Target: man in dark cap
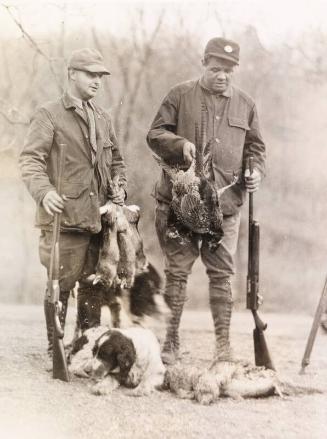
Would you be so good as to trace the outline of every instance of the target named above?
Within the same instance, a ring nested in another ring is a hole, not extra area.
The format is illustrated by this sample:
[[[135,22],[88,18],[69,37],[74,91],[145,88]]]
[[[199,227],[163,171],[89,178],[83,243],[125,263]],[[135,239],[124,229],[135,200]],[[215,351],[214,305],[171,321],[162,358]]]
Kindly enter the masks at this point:
[[[222,227],[224,234],[222,241],[216,250],[212,251],[205,235],[193,233],[181,242],[171,234],[167,234],[167,222],[170,214],[172,194],[172,182],[164,169],[155,190],[156,206],[156,228],[161,248],[165,257],[165,271],[166,275],[165,298],[172,312],[168,322],[162,357],[167,364],[175,362],[179,352],[179,338],[178,331],[186,294],[187,278],[196,259],[200,254],[209,278],[209,291],[210,307],[214,323],[216,342],[215,361],[232,361],[229,333],[232,308],[231,278],[234,273],[234,257],[237,247],[240,218],[240,208],[244,201],[246,192],[253,192],[257,190],[264,172],[265,158],[265,146],[260,133],[255,103],[246,93],[231,84],[234,69],[239,63],[239,45],[233,41],[222,38],[213,38],[207,43],[202,61],[203,73],[200,79],[187,81],[172,88],[163,101],[149,131],[147,139],[149,146],[159,158],[172,167],[178,167],[185,170],[191,165],[203,140],[209,151],[208,179],[219,189],[232,183],[234,176],[238,177],[237,183],[224,192],[220,200],[223,217]],[[249,156],[253,156],[254,168],[252,175],[246,167],[246,163]]]
[[[100,290],[88,283],[87,277],[95,272],[101,238],[101,220],[99,208],[109,200],[122,205],[125,199],[126,177],[125,166],[110,117],[107,112],[95,104],[92,100],[99,90],[103,76],[111,74],[104,65],[103,57],[97,50],[85,48],[73,52],[68,63],[68,83],[66,91],[59,99],[42,105],[33,116],[20,159],[20,166],[23,180],[37,205],[36,226],[41,229],[39,248],[40,260],[49,272],[52,232],[54,213],[61,213],[60,258],[60,299],[62,306],[60,317],[61,324],[65,325],[68,298],[77,281],[79,282],[78,299],[78,313],[82,330],[100,324]],[[58,175],[58,157],[59,147],[62,143],[66,144],[66,154],[63,172],[62,194],[58,194],[55,187]],[[51,320],[51,311],[46,290],[44,303],[48,340],[48,353],[52,355],[53,326]],[[119,185],[113,185],[112,180],[116,175],[115,182],[119,179]]]

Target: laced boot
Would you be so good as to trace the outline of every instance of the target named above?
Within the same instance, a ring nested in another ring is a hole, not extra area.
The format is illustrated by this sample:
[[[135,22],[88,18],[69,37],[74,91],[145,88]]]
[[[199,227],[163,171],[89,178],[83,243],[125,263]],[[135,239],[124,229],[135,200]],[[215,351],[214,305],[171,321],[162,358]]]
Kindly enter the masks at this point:
[[[182,313],[186,297],[186,282],[172,282],[166,286],[164,297],[171,312],[168,318],[166,331],[166,335],[162,351],[161,357],[164,364],[171,365],[175,363],[178,358],[180,344],[179,337],[179,327]]]
[[[233,301],[232,298],[229,282],[224,282],[229,288],[210,287],[210,307],[213,320],[216,342],[216,350],[214,360],[214,362],[233,362],[233,357],[230,342],[230,335],[229,335]]]
[[[83,332],[88,329],[94,327],[99,326],[101,322],[101,313],[102,297],[101,290],[95,287],[89,288],[85,287],[81,288],[82,287],[78,288],[77,301],[77,310],[81,331]]]

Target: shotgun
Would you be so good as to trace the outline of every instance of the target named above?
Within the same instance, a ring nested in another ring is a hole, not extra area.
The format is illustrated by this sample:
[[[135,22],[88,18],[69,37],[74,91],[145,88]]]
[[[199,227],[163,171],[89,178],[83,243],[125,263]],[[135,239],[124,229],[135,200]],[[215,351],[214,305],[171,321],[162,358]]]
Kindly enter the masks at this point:
[[[305,374],[305,368],[310,364],[310,358],[313,346],[316,336],[321,320],[322,315],[326,308],[327,300],[327,276],[325,282],[325,283],[316,311],[309,336],[307,342],[303,358],[302,360],[300,374]]]
[[[260,227],[258,221],[253,219],[253,193],[249,193],[249,231],[248,254],[247,294],[246,299],[246,303],[247,309],[251,310],[255,324],[255,328],[253,331],[255,362],[256,366],[263,366],[268,369],[275,370],[267,345],[264,334],[264,330],[267,328],[267,324],[262,321],[259,316],[257,311],[260,305],[259,286],[259,258],[260,236]],[[251,175],[253,171],[253,157],[251,156],[248,161],[248,166]]]
[[[51,251],[48,285],[48,301],[51,308],[53,330],[53,378],[68,382],[69,380],[69,376],[65,351],[63,342],[64,332],[61,326],[59,316],[62,306],[59,299],[60,295],[59,278],[59,246],[61,213],[54,213],[53,236]],[[61,189],[62,177],[65,161],[66,144],[59,144],[58,177],[56,188],[58,194],[61,194]]]

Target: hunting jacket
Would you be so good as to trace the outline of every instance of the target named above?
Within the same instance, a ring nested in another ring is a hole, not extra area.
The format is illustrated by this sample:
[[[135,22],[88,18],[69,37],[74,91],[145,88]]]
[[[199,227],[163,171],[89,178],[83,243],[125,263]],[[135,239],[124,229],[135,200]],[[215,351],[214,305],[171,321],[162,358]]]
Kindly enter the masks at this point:
[[[222,95],[215,95],[203,87],[201,79],[189,81],[179,84],[173,88],[164,99],[154,120],[147,137],[148,144],[154,153],[170,165],[183,167],[183,147],[186,141],[191,141],[198,149],[199,137],[195,134],[203,129],[206,142],[210,140],[212,177],[218,189],[231,183],[235,175],[238,176],[238,183],[225,191],[220,199],[223,215],[230,215],[235,214],[243,203],[245,198],[245,190],[243,178],[246,160],[251,154],[254,158],[254,166],[264,175],[265,165],[265,146],[260,131],[255,103],[249,96],[235,86],[229,86]],[[156,184],[154,196],[157,200],[168,203],[171,199],[172,182],[163,170],[160,181]]]
[[[61,227],[63,231],[88,231],[95,234],[101,230],[99,207],[107,201],[110,196],[111,185],[113,176],[119,173],[121,186],[126,188],[126,174],[125,165],[118,146],[117,140],[110,117],[107,112],[92,103],[96,128],[96,151],[92,154],[90,145],[88,124],[86,115],[82,109],[78,107],[69,94],[65,93],[60,99],[45,104],[38,109],[32,119],[24,146],[19,161],[22,177],[31,195],[37,203],[36,226],[42,229],[51,230],[53,217],[47,214],[42,205],[42,201],[47,192],[55,189],[57,183],[59,150],[58,145],[62,143],[66,144],[66,151],[62,183],[62,194],[68,197],[61,218]]]

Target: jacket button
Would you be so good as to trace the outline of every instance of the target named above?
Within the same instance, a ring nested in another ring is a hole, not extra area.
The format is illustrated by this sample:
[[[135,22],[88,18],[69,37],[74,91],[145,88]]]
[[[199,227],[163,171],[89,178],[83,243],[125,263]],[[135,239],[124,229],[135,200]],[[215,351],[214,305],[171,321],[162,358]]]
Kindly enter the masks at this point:
[[[91,191],[90,194],[90,196],[94,196],[94,192]]]
[[[221,141],[217,138],[215,138],[215,142],[219,144],[220,142]]]
[[[215,116],[215,119],[218,120],[221,118],[219,116]]]

